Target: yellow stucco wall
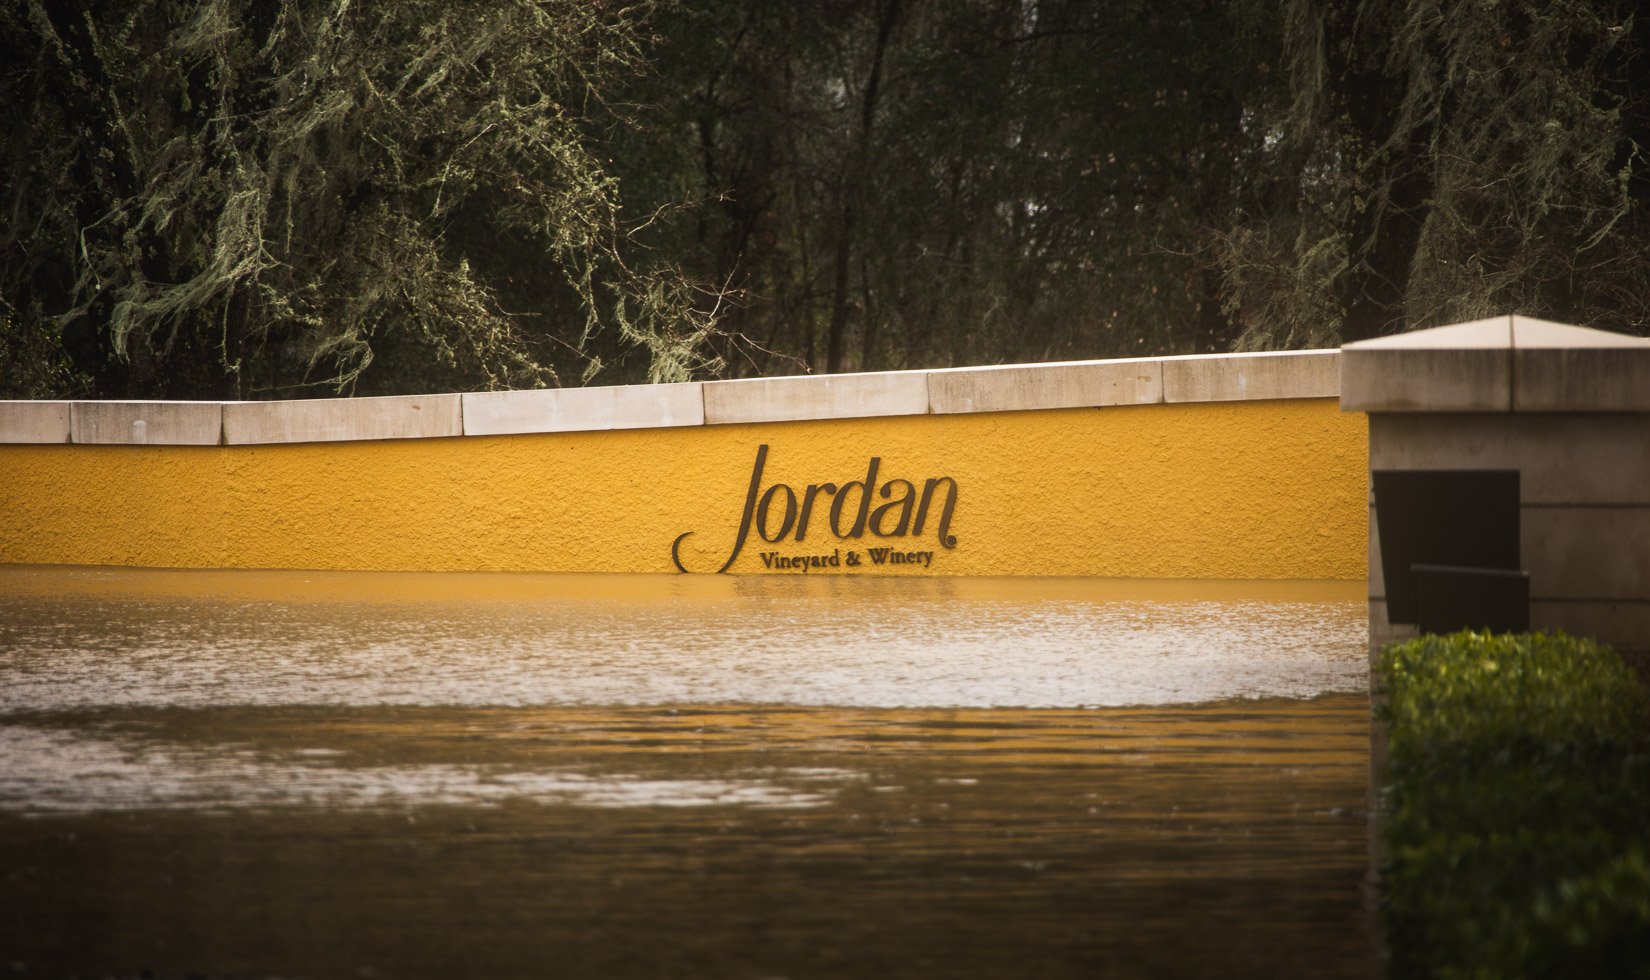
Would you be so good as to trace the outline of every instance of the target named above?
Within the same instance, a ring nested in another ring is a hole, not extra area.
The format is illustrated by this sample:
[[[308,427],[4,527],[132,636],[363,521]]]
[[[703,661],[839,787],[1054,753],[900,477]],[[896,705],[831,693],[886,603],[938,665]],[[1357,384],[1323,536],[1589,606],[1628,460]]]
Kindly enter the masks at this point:
[[[830,497],[822,497],[804,542],[764,543],[754,531],[730,572],[794,575],[765,568],[759,553],[861,555],[860,571],[953,575],[1071,575],[1124,577],[1363,580],[1367,571],[1366,421],[1329,398],[754,424],[582,433],[238,447],[0,446],[0,562],[176,567],[672,572],[671,544],[683,532],[682,561],[693,571],[714,571],[733,549],[758,446],[769,446],[762,486],[864,480],[870,456],[881,457],[878,481],[952,476],[959,486],[950,549],[938,545],[933,514],[921,537],[838,540],[824,523]],[[902,551],[932,551],[931,566],[871,567],[865,549],[890,545]]]

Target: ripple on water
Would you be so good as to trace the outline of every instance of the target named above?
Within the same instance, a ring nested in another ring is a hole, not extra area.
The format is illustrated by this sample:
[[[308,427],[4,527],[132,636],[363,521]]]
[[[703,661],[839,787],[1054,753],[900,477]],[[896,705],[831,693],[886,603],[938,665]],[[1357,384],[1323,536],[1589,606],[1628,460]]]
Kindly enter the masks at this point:
[[[19,811],[30,815],[83,814],[109,811],[205,811],[260,810],[298,806],[340,811],[385,811],[427,806],[493,807],[509,801],[592,808],[653,807],[714,807],[796,808],[822,805],[828,795],[788,788],[770,779],[660,779],[623,773],[438,764],[344,767],[315,761],[337,756],[336,750],[305,750],[274,758],[225,745],[155,744],[142,740],[20,725],[0,725],[0,811]],[[820,780],[818,773],[800,773],[798,779]]]
[[[1368,977],[1376,957],[1363,929],[1368,769],[1364,607],[1356,585],[835,579],[811,581],[693,577],[213,573],[0,569],[0,862],[12,887],[0,891],[8,965],[25,976],[635,976]]]
[[[954,581],[847,578],[816,580],[723,577],[708,582],[661,576],[496,576],[251,573],[82,572],[37,570],[0,580],[0,712],[119,705],[484,705],[746,703],[887,707],[1064,707],[1190,703],[1228,698],[1301,697],[1366,689],[1366,611],[1354,585],[1313,583],[1084,583],[1068,580]]]

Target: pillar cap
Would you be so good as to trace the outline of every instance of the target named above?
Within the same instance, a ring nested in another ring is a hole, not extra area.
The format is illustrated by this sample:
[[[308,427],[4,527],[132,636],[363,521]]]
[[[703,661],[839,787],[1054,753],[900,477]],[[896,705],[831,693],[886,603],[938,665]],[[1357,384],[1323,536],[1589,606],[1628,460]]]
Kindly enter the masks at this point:
[[[1341,408],[1347,412],[1650,412],[1650,339],[1515,315],[1508,315],[1351,343],[1342,347]]]

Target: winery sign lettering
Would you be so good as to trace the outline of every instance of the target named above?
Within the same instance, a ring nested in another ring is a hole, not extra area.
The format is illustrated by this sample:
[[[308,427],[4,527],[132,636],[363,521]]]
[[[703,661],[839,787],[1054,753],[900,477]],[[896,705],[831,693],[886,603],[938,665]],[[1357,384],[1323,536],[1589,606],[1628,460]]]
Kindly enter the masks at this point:
[[[759,553],[764,569],[806,573],[810,570],[883,566],[931,567],[936,550],[920,548],[923,533],[931,529],[935,540],[945,549],[955,548],[957,539],[950,530],[958,495],[958,482],[949,475],[925,479],[920,489],[911,479],[891,478],[879,484],[880,457],[870,457],[864,479],[810,484],[800,490],[783,483],[762,484],[769,446],[758,447],[732,550],[716,572],[726,572],[745,548],[753,530],[764,543],[807,542],[810,530],[819,541],[827,532],[839,542],[858,542],[868,534],[889,541],[885,547],[834,547],[829,551],[798,555],[768,549]],[[670,550],[677,570],[687,572],[681,557],[681,543],[694,532],[679,534]]]

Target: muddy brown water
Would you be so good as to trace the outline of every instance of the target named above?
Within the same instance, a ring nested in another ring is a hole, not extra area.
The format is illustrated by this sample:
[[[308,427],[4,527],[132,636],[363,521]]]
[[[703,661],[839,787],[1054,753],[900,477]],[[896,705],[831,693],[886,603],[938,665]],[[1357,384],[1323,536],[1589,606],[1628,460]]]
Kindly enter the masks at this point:
[[[0,570],[0,964],[16,976],[477,977],[1369,977],[1375,957],[1361,887],[1367,868],[1368,711],[1362,590],[1346,584],[213,572],[17,568]]]

